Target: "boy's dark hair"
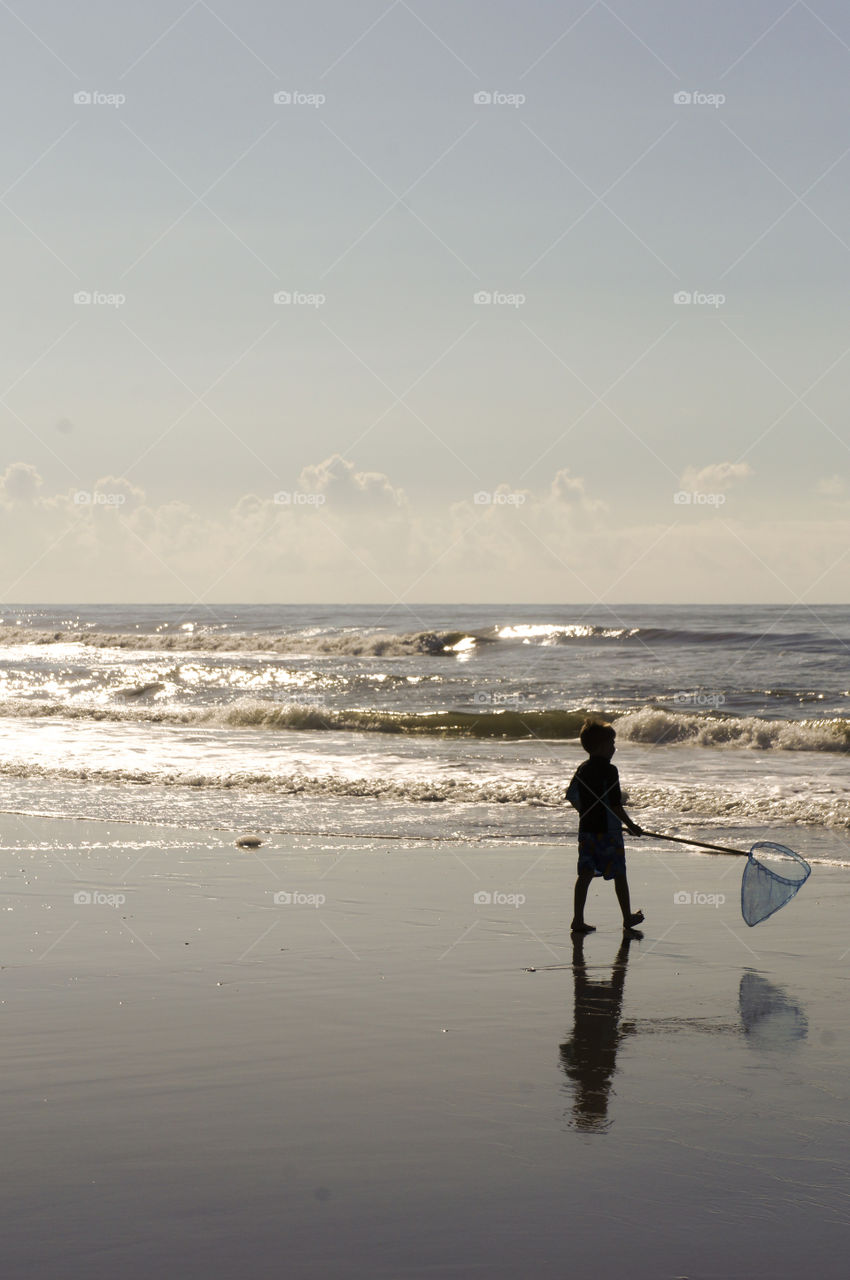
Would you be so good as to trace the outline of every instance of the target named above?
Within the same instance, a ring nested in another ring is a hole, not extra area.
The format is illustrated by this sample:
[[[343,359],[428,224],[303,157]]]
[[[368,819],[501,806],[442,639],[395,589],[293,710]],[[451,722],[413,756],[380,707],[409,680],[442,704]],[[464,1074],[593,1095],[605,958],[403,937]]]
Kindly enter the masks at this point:
[[[614,728],[609,723],[587,719],[580,732],[580,741],[583,748],[588,754],[592,754],[608,742],[614,739],[616,735]]]

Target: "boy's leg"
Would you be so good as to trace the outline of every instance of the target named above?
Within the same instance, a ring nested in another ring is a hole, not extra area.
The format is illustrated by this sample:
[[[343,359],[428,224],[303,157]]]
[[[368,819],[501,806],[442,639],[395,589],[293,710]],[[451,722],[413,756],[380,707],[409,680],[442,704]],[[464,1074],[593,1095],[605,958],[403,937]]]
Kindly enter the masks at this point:
[[[584,919],[584,910],[589,886],[594,877],[593,871],[581,871],[577,878],[574,893],[574,915],[571,927],[573,932],[592,932],[596,927],[585,924]]]
[[[641,911],[632,914],[629,888],[626,874],[614,876],[615,891],[623,916],[624,927],[629,928],[643,922],[644,917]]]

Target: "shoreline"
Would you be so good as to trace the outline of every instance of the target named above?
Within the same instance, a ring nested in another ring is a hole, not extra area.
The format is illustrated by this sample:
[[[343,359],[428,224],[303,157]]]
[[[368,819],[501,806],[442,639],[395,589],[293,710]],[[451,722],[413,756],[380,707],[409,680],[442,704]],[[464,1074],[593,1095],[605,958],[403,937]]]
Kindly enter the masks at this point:
[[[316,826],[299,828],[285,822],[276,827],[258,823],[235,826],[223,817],[201,828],[182,822],[144,822],[139,818],[48,812],[40,808],[0,808],[0,817],[39,820],[58,823],[94,823],[104,827],[151,827],[161,831],[174,831],[185,837],[200,830],[235,847],[240,837],[259,836],[262,847],[280,840],[335,840],[369,845],[372,841],[387,841],[420,849],[457,845],[474,850],[500,849],[506,841],[532,849],[543,846],[566,852],[567,861],[577,842],[577,827],[561,833],[512,831],[477,831],[438,833],[431,831],[369,831],[357,827],[344,831]],[[662,835],[681,837],[681,841],[693,834],[696,845],[678,844],[678,853],[709,856],[698,845],[716,843],[720,840],[736,840],[742,846],[737,851],[744,859],[749,846],[766,839],[792,847],[814,867],[850,868],[850,842],[841,834],[842,828],[780,823],[724,827],[716,821],[712,823],[681,819]],[[670,846],[649,832],[640,840],[627,835],[625,847],[632,857],[650,852],[670,851]],[[384,802],[371,796],[366,799],[366,807],[375,809],[375,826],[379,826]],[[319,819],[324,811],[313,797],[296,797],[302,808],[314,808]],[[570,819],[573,813],[565,805],[537,806],[533,808],[551,808]],[[836,855],[835,851],[846,852],[846,859]],[[291,806],[293,797],[285,797]]]

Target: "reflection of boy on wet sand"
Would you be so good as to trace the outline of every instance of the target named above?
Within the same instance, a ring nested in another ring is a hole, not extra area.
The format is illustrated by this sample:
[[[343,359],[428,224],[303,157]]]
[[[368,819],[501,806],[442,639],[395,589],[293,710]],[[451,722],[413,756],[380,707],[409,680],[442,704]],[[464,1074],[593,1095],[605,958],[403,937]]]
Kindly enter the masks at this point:
[[[790,995],[751,970],[743,972],[738,993],[740,1019],[730,1021],[722,1016],[641,1018],[620,1023],[629,946],[637,935],[632,931],[625,933],[612,968],[610,981],[589,978],[583,952],[584,935],[573,935],[573,970],[575,993],[574,1025],[571,1037],[560,1048],[561,1064],[573,1091],[573,1126],[585,1132],[601,1132],[609,1128],[608,1103],[616,1068],[617,1050],[628,1035],[640,1033],[679,1033],[742,1037],[759,1052],[789,1051],[809,1034],[806,1013]]]
[[[620,1025],[627,959],[633,934],[625,933],[614,962],[610,982],[591,979],[588,975],[583,953],[584,935],[573,934],[573,971],[575,987],[575,1006],[573,1031],[570,1039],[560,1046],[561,1062],[567,1078],[574,1084],[573,1122],[578,1129],[593,1131],[606,1128],[608,1101],[616,1066],[616,1055],[621,1042],[634,1027]]]

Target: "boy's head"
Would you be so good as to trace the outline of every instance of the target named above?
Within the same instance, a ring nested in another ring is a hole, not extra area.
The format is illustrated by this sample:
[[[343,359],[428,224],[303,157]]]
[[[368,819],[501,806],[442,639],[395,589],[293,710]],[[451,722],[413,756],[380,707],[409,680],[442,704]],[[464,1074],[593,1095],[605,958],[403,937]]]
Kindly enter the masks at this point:
[[[614,754],[616,733],[611,725],[600,721],[586,720],[580,732],[580,741],[583,748],[589,755],[602,755],[609,759]]]

